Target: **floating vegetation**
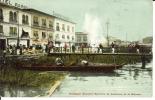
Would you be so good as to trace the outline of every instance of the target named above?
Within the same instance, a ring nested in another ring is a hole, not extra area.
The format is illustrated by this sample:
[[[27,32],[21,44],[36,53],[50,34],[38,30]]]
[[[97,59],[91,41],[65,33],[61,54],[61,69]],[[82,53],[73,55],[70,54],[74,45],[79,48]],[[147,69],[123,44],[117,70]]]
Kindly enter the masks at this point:
[[[19,70],[14,68],[10,66],[3,66],[3,69],[1,65],[0,75],[0,84],[8,84],[15,87],[17,86],[18,87],[25,87],[42,88],[47,88],[47,89],[51,87],[55,82],[64,78],[64,76],[68,73],[64,72],[45,72],[35,71],[23,70]]]

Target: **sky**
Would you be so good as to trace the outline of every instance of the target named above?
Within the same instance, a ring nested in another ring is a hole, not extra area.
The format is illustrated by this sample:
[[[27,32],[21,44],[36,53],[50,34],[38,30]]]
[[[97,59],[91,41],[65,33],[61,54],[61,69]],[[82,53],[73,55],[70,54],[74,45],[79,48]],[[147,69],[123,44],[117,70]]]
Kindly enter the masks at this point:
[[[72,20],[76,23],[76,28],[75,28],[77,32],[88,31],[89,31],[89,28],[96,27],[94,25],[90,27],[91,24],[95,23],[94,20],[96,20],[98,24],[95,25],[100,25],[99,28],[95,28],[101,30],[96,33],[97,34],[101,34],[106,37],[107,33],[107,22],[109,23],[108,28],[109,32],[109,36],[111,36],[119,38],[123,40],[128,40],[132,41],[139,40],[143,38],[148,36],[152,36],[153,32],[153,7],[152,0],[9,0],[13,3],[18,3],[23,4],[29,7],[30,8],[34,8],[45,12],[50,14],[54,11],[55,12],[70,18]],[[91,20],[93,20],[93,23],[91,23]]]

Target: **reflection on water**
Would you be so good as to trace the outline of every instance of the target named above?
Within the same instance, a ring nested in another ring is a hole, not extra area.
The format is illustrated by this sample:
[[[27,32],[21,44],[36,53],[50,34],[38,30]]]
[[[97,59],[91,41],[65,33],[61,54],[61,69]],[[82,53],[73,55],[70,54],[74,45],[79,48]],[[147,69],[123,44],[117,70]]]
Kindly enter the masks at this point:
[[[70,75],[66,77],[66,78],[62,83],[61,85],[55,92],[52,96],[152,96],[152,71],[142,70],[138,67],[139,65],[135,66],[134,65],[132,71],[131,69],[130,71],[129,66],[124,66],[126,67],[122,70],[118,70],[113,73],[82,73],[78,72],[74,73],[70,73]],[[125,69],[127,70],[123,70]]]
[[[116,72],[110,73],[85,73],[75,72],[70,73],[70,75],[66,76],[65,80],[63,81],[61,85],[55,92],[52,96],[151,96],[152,94],[152,71],[148,70],[141,70],[140,68],[140,64],[136,65],[127,65],[122,69],[114,71]],[[0,85],[0,96],[7,97],[33,97],[41,94],[45,94],[46,91],[37,89],[16,87],[5,85]],[[152,69],[152,63],[147,65],[147,69]]]

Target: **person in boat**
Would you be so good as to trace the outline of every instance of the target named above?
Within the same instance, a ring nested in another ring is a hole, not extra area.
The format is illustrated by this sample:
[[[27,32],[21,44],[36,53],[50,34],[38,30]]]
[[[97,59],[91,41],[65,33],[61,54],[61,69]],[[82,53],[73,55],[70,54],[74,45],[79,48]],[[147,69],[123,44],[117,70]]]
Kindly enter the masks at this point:
[[[55,62],[57,66],[63,66],[64,64],[64,63],[61,58],[56,58]]]
[[[88,66],[89,62],[88,64],[88,61],[84,60],[81,60],[81,65],[86,66]]]

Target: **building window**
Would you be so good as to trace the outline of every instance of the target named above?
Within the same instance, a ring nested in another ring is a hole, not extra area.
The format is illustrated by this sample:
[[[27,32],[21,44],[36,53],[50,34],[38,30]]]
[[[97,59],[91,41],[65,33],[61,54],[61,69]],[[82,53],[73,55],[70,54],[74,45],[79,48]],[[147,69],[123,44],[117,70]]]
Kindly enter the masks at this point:
[[[22,23],[25,24],[25,19],[26,21],[25,15],[22,15]]]
[[[57,23],[56,26],[56,31],[60,31],[59,23]]]
[[[88,41],[87,40],[87,36],[84,36],[83,39],[84,42]]]
[[[9,19],[12,23],[13,19],[13,13],[14,12],[10,11],[9,15]]]
[[[46,27],[46,19],[42,19],[42,26],[45,27]]]
[[[15,27],[10,27],[10,36],[17,36],[17,28]]]
[[[65,26],[66,25],[62,24],[62,30],[65,31]]]
[[[74,40],[74,36],[72,36],[72,40]]]
[[[65,39],[65,35],[62,35],[62,39]]]
[[[71,27],[67,26],[67,31],[70,32],[70,28]]]
[[[3,11],[1,7],[0,10],[0,21],[3,21]]]
[[[26,24],[29,24],[29,18],[27,14],[26,17]]]
[[[56,39],[59,39],[59,34],[56,34]]]
[[[52,40],[53,38],[53,37],[52,33],[49,33],[49,39]]]
[[[77,42],[81,42],[81,36],[77,36]]]
[[[14,20],[13,18],[14,22],[17,22],[17,14],[18,13],[14,12],[14,18],[13,16]]]
[[[10,11],[9,16],[9,21],[12,22],[17,22],[17,13],[15,12]]]
[[[44,32],[42,32],[42,38],[45,39],[46,39],[46,33]]]
[[[35,16],[33,18],[33,23],[35,26],[39,26],[39,18]]]
[[[74,27],[72,27],[72,32],[74,32]]]
[[[52,28],[53,30],[53,22],[51,21],[49,21],[49,28]]]
[[[33,33],[33,37],[36,39],[38,39],[39,38],[38,31],[34,31]]]
[[[29,23],[28,20],[28,16],[27,15],[23,15],[22,18],[22,23],[24,24],[28,24]]]
[[[4,26],[0,25],[0,33],[3,33],[3,27]]]
[[[69,41],[70,38],[68,34],[67,38]]]

